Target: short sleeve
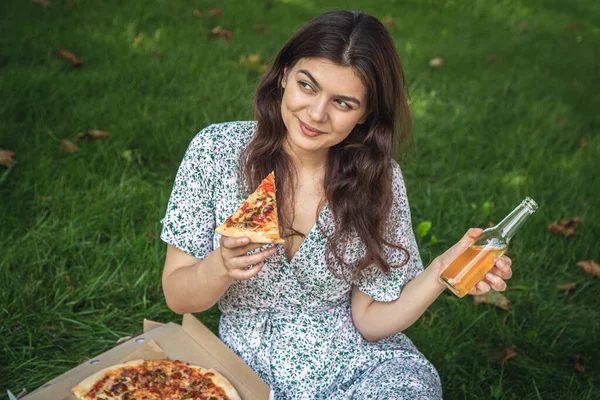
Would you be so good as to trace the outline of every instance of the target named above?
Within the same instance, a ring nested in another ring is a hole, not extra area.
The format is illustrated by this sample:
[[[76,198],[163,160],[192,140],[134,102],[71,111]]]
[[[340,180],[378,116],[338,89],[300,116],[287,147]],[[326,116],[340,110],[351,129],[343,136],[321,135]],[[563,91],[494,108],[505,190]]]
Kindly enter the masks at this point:
[[[215,226],[215,210],[213,198],[215,170],[216,166],[213,142],[210,136],[211,126],[198,133],[190,144],[179,167],[168,204],[165,217],[162,221],[163,227],[160,238],[165,242],[201,260],[214,250],[213,241]]]
[[[388,221],[391,242],[399,245],[408,251],[408,262],[401,267],[392,268],[390,274],[385,274],[376,266],[368,267],[354,283],[359,290],[368,295],[377,301],[389,302],[397,299],[404,285],[413,279],[423,271],[423,266],[412,227],[411,216],[405,185],[399,165],[393,160],[393,180],[392,184],[394,199]],[[397,266],[405,262],[407,257],[406,252],[393,248],[384,245],[384,253],[389,266]]]

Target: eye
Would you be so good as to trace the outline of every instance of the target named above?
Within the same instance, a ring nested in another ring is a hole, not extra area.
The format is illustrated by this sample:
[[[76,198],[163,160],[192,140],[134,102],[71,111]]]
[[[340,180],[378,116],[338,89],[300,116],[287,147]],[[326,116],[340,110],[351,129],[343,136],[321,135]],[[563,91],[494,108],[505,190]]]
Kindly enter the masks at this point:
[[[338,99],[336,99],[335,102],[343,109],[351,110],[353,109],[349,104],[342,100]]]
[[[313,91],[313,90],[312,86],[308,83],[304,81],[298,81],[299,86],[304,90],[307,91]]]

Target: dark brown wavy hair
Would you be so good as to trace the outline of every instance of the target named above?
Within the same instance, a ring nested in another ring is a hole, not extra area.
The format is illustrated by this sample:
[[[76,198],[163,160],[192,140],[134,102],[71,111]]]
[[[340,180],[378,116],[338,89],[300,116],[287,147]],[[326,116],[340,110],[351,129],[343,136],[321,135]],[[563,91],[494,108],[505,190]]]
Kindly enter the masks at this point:
[[[255,118],[257,122],[256,133],[242,152],[240,162],[240,182],[246,190],[257,187],[265,176],[275,170],[280,223],[284,237],[301,233],[293,229],[296,173],[289,157],[283,149],[286,131],[281,112],[283,89],[281,85],[285,69],[291,69],[299,59],[311,57],[325,58],[339,65],[352,67],[367,89],[367,120],[356,126],[345,140],[330,148],[324,179],[324,197],[318,210],[317,219],[326,201],[335,219],[335,231],[328,238],[327,248],[341,264],[346,265],[339,255],[354,231],[365,246],[366,253],[352,272],[355,278],[366,267],[374,264],[387,274],[392,266],[387,264],[383,249],[384,244],[406,253],[403,265],[410,259],[408,251],[391,241],[391,232],[386,224],[393,203],[392,180],[392,157],[411,136],[411,117],[408,105],[402,65],[390,34],[379,20],[365,13],[348,11],[331,11],[315,17],[297,31],[280,50],[272,66],[262,79],[255,93]]]

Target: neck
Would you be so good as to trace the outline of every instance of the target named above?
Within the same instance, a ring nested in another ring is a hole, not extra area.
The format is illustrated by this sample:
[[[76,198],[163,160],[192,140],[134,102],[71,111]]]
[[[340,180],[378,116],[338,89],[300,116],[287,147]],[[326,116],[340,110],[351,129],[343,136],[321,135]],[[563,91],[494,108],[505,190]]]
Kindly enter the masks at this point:
[[[283,150],[289,155],[296,170],[296,171],[300,172],[315,173],[324,170],[326,166],[329,149],[327,148],[314,151],[307,151],[299,148],[290,141],[286,140],[283,145]]]

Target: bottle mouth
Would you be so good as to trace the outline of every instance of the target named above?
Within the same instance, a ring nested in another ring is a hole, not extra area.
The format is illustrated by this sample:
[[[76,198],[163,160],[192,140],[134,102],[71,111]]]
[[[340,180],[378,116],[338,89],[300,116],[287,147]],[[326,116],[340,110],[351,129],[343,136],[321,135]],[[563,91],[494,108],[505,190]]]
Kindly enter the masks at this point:
[[[522,205],[526,207],[530,212],[531,213],[535,212],[538,208],[538,204],[534,200],[529,197],[527,197],[523,200]]]

